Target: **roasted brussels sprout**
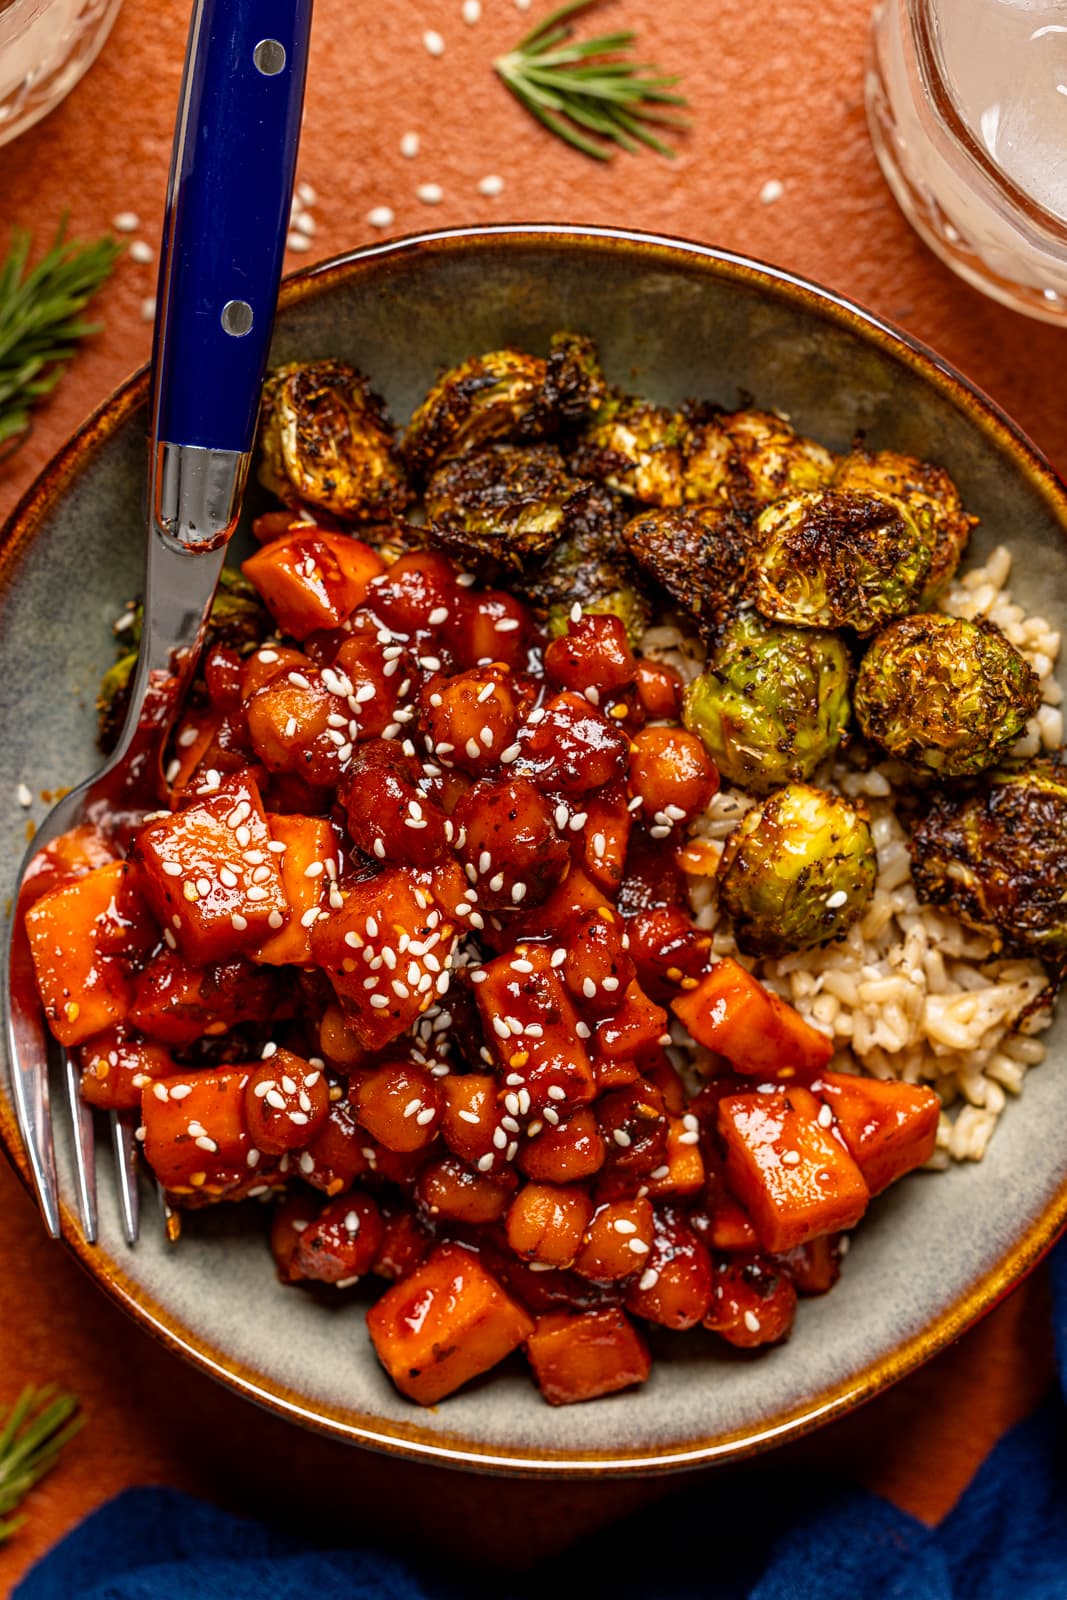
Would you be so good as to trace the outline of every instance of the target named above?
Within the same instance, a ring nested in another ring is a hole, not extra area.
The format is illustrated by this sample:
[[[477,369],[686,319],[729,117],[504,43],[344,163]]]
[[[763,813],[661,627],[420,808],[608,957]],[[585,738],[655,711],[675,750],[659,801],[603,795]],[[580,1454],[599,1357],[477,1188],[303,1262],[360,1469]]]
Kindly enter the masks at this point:
[[[873,892],[878,864],[868,821],[854,803],[806,784],[794,783],[779,790],[748,812],[728,839],[717,872],[719,901],[731,919],[739,947],[747,953],[774,956],[822,945],[842,935],[863,912]]]
[[[789,628],[768,624],[752,611],[744,611],[729,623],[708,659],[705,671],[687,689],[683,713],[684,724],[701,738],[725,779],[761,794],[789,781],[809,778],[839,744],[849,724],[849,655],[841,639],[830,631]]]
[[[684,452],[689,430],[683,415],[612,390],[596,409],[577,439],[569,464],[575,473],[604,483],[621,494],[654,505],[679,506],[684,498]]]
[[[424,479],[440,464],[493,441],[537,439],[542,429],[538,407],[545,381],[545,361],[521,351],[508,348],[468,359],[442,374],[412,415],[403,439],[403,454],[413,475]]]
[[[974,622],[937,613],[924,613],[906,617],[886,628],[871,644],[858,671],[854,700],[857,718],[864,735],[919,773],[951,778],[973,775],[993,766],[1020,734],[1039,703],[1039,683],[1031,667],[997,627],[986,621]]]
[[[821,490],[790,495],[765,508],[756,521],[753,564],[755,604],[767,619],[805,627],[848,627],[865,634],[914,608],[931,567],[932,531],[923,531],[899,502],[871,495]]]
[[[333,359],[307,363],[294,363],[272,370],[264,385],[260,425],[260,481],[287,505],[296,507],[305,504],[321,508],[344,519],[379,522],[404,509],[411,498],[383,402],[372,391],[366,379],[352,365]]]
[[[685,465],[685,500],[728,505],[763,505],[789,494],[817,489],[828,482],[834,469],[834,457],[820,445],[800,435],[784,420],[773,414],[749,409],[722,416],[699,406],[689,413],[690,428]]]
[[[920,609],[928,609],[943,591],[955,573],[977,518],[964,512],[955,484],[942,467],[891,451],[870,452],[858,448],[838,462],[832,482],[834,489],[889,496],[903,504],[919,527],[933,536],[932,562],[919,602]]]
[[[581,421],[603,400],[607,390],[595,341],[584,335],[561,330],[551,337],[549,357],[546,361],[542,405],[546,417],[560,424],[571,425]]]
[[[576,602],[587,612],[616,614],[624,623],[631,645],[637,645],[650,617],[650,606],[641,584],[641,574],[631,562],[621,540],[622,515],[611,492],[600,485],[588,485],[567,507],[567,532],[541,562],[526,569],[516,586],[539,610],[546,619],[548,633],[555,638],[566,631],[570,611]]]
[[[425,502],[433,540],[462,562],[493,578],[509,570],[522,572],[530,561],[547,552],[568,530],[571,506],[585,493],[586,486],[568,474],[560,453],[553,445],[497,445],[468,453],[438,467],[427,486]]]
[[[976,792],[960,795],[940,792],[914,830],[910,844],[914,884],[921,900],[947,909],[967,925],[993,932],[1000,943],[1014,950],[1054,956],[1061,961],[1067,956],[1067,770],[1060,758],[1040,758],[1022,768],[992,773]]]
[[[555,435],[561,424],[578,422],[599,402],[606,390],[594,342],[583,336],[564,332],[553,335],[547,361],[511,347],[470,358],[442,374],[413,414],[404,437],[403,450],[409,469],[417,478],[426,478],[440,464],[492,442],[527,442]]]
[[[681,608],[695,615],[703,631],[712,634],[736,612],[742,597],[751,543],[751,535],[744,521],[727,510],[706,506],[689,508],[650,510],[633,517],[622,530],[622,539],[638,566],[666,591]]]

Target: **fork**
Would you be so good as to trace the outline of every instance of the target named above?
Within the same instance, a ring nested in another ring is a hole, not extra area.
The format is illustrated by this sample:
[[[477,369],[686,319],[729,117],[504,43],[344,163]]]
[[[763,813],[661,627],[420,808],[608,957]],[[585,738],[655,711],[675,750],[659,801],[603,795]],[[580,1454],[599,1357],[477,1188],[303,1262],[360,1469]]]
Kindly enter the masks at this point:
[[[49,1035],[37,996],[23,916],[26,873],[42,847],[82,822],[119,830],[168,798],[162,760],[169,732],[197,661],[226,548],[237,522],[252,449],[290,214],[313,0],[195,0],[176,121],[162,242],[153,349],[146,518],[147,532],[143,634],[127,717],[118,744],[104,767],[65,797],[47,816],[21,866],[6,943],[6,1033],[14,1106],[40,1209],[50,1235],[60,1236],[61,1218],[49,1084]],[[80,1097],[78,1066],[69,1051],[60,1052],[71,1128],[78,1216],[85,1241],[96,1243],[98,1231],[93,1113]],[[129,1245],[138,1240],[139,1214],[134,1116],[110,1113],[123,1231]]]

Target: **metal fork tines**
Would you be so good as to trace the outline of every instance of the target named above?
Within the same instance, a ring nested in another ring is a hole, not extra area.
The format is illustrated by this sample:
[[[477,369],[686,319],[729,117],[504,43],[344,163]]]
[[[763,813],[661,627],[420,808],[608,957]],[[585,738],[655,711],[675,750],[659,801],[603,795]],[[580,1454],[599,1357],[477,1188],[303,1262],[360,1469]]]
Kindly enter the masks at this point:
[[[98,1227],[94,1112],[81,1095],[78,1068],[70,1053],[64,1049],[62,1057],[70,1116],[77,1203],[84,1237],[88,1243],[97,1243]],[[108,1115],[114,1159],[120,1213],[126,1242],[131,1245],[137,1241],[139,1230],[139,1193],[136,1151],[135,1121],[132,1113],[111,1111]]]

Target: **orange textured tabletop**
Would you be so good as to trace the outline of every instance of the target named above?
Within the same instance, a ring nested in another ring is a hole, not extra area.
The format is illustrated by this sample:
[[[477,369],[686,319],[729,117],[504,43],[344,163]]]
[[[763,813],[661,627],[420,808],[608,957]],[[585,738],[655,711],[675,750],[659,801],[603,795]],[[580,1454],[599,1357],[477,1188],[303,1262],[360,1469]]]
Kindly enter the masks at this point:
[[[503,220],[616,223],[690,237],[760,257],[842,291],[926,341],[995,398],[1060,468],[1067,469],[1067,336],[991,304],[950,275],[913,236],[883,184],[868,141],[862,97],[868,7],[850,0],[606,0],[598,20],[637,29],[645,58],[682,72],[693,120],[672,164],[646,154],[600,166],[552,141],[504,92],[490,65],[548,4],[526,11],[510,0],[483,0],[481,20],[465,23],[459,0],[393,0],[376,8],[317,0],[299,177],[316,192],[308,251],[288,254],[291,269],[382,236],[366,219],[379,206],[394,212],[387,233]],[[405,1529],[445,1553],[481,1552],[484,1562],[523,1563],[671,1490],[671,1480],[581,1485],[485,1481],[376,1458],[305,1435],[233,1398],[156,1347],[101,1296],[62,1249],[45,1241],[32,1206],[5,1165],[0,1164],[0,1402],[22,1382],[54,1379],[81,1395],[89,1423],[60,1468],[30,1499],[28,1527],[0,1553],[0,1590],[5,1594],[32,1559],[103,1498],[132,1483],[170,1482],[262,1515],[281,1514],[277,1462],[285,1460],[285,1515],[299,1517],[324,1482],[350,1508],[345,1531]],[[56,113],[0,153],[0,226],[30,225],[43,243],[67,207],[75,234],[96,236],[122,211],[140,218],[134,238],[157,244],[188,12],[183,4],[128,0],[96,66]],[[788,1453],[848,1473],[931,1521],[951,1506],[995,1438],[1034,1404],[1052,1374],[1045,1285],[1039,1273],[958,1345],[886,1396]],[[141,308],[154,289],[155,265],[125,258],[96,305],[106,330],[87,345],[19,452],[0,465],[0,517],[5,516],[67,434],[149,353],[150,327]],[[428,27],[444,36],[444,55],[430,56],[421,38]],[[418,132],[418,156],[404,157],[401,137]],[[485,196],[478,185],[491,174],[503,180],[499,193]],[[441,186],[435,205],[417,197],[423,184]],[[769,179],[782,188],[777,200],[760,199]],[[536,1550],[522,1529],[538,1527]]]

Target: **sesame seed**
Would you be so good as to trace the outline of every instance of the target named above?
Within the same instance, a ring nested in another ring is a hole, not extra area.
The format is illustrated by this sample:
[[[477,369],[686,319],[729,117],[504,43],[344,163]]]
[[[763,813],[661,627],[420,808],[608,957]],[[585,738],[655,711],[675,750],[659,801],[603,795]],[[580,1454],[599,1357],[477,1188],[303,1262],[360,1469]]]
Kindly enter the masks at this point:
[[[423,32],[422,41],[424,46],[428,53],[435,57],[440,57],[445,51],[445,41],[438,31],[429,28]]]
[[[207,1135],[200,1135],[194,1141],[197,1147],[210,1153],[216,1153],[218,1149],[217,1143]]]
[[[379,994],[373,994],[370,999],[371,1006],[377,1009],[384,1009],[388,1007],[390,1002],[386,996]]]
[[[570,820],[569,827],[571,831],[579,831],[585,824],[588,819],[588,814],[584,812],[573,813]]]
[[[654,1288],[659,1279],[659,1273],[656,1269],[649,1267],[642,1275],[638,1282],[638,1289],[646,1292]]]
[[[768,205],[777,202],[784,193],[784,186],[778,179],[768,179],[761,188],[759,198],[762,204]]]
[[[801,1156],[799,1152],[794,1150],[784,1151],[781,1158],[782,1163],[791,1166],[796,1166],[800,1164],[801,1160]]]
[[[520,882],[513,885],[511,892],[511,898],[513,903],[518,904],[522,901],[526,894],[527,890],[527,884]]]
[[[439,204],[444,198],[443,188],[438,183],[428,182],[419,185],[416,190],[416,196],[423,203],[433,205]]]
[[[613,1224],[614,1230],[618,1233],[624,1235],[631,1235],[637,1233],[637,1226],[633,1221],[623,1218],[619,1218]]]
[[[500,176],[494,174],[483,177],[479,182],[478,187],[480,194],[489,197],[495,197],[502,193],[504,186],[504,181]]]
[[[173,877],[181,876],[182,868],[179,863],[172,861],[165,861],[163,864],[163,870],[166,875]]]
[[[286,1102],[284,1098],[277,1088],[272,1086],[267,1091],[265,1098],[267,1104],[278,1110],[286,1110]]]
[[[827,908],[833,910],[838,909],[847,903],[848,896],[845,890],[839,890],[831,894],[827,900]]]
[[[148,264],[154,259],[154,253],[151,246],[145,240],[134,240],[129,247],[128,254],[130,259],[140,264]]]
[[[750,1310],[746,1310],[743,1318],[745,1326],[751,1333],[759,1333],[761,1324],[759,1319],[754,1312]]]
[[[245,931],[248,926],[247,919],[240,914],[236,912],[230,915],[231,924],[235,931]]]
[[[818,1114],[817,1120],[820,1126],[827,1128],[831,1126],[833,1121],[833,1114],[829,1105],[824,1104],[821,1108]]]
[[[112,219],[112,227],[119,233],[133,233],[140,227],[140,219],[136,212],[130,211],[123,211],[114,215]]]
[[[670,1165],[665,1163],[652,1170],[649,1175],[652,1180],[659,1181],[667,1178],[670,1173]]]
[[[567,953],[564,948],[558,948],[554,950],[550,960],[551,967],[556,968],[560,967],[565,962]]]
[[[519,619],[505,617],[495,622],[494,629],[498,632],[509,632],[518,630],[521,624]]]
[[[494,1156],[491,1151],[482,1156],[477,1163],[477,1170],[483,1173],[488,1172],[492,1167],[494,1160]]]
[[[585,1040],[591,1038],[591,1030],[588,1025],[583,1021],[579,1020],[575,1025],[575,1033],[578,1038]]]
[[[669,825],[657,825],[649,829],[650,836],[655,839],[662,839],[668,837],[672,830]]]
[[[400,152],[405,159],[413,159],[418,155],[420,144],[419,134],[415,131],[407,131],[400,140]]]
[[[371,208],[366,214],[366,221],[369,226],[380,229],[388,228],[393,224],[395,217],[393,209],[384,203]]]
[[[627,1148],[631,1146],[632,1142],[631,1136],[624,1129],[615,1129],[613,1132],[613,1139],[616,1144],[622,1148]]]
[[[628,1241],[628,1249],[636,1255],[643,1256],[649,1254],[649,1245],[641,1239],[633,1238]]]
[[[303,1173],[308,1174],[314,1171],[315,1165],[314,1158],[306,1151],[300,1155],[299,1162],[299,1168]]]
[[[287,234],[286,243],[288,249],[301,252],[306,251],[310,248],[310,239],[304,234],[293,229]]]
[[[179,1084],[170,1089],[169,1094],[171,1099],[180,1101],[188,1096],[192,1091],[192,1086],[187,1084]]]
[[[592,978],[587,977],[583,980],[582,991],[584,996],[589,999],[595,998],[597,987]]]
[[[153,1093],[155,1097],[162,1102],[166,1102],[169,1098],[169,1094],[166,1084],[156,1082],[153,1086]]]
[[[272,910],[268,917],[268,926],[273,930],[278,931],[283,925],[285,920],[283,914],[276,910]]]

